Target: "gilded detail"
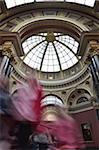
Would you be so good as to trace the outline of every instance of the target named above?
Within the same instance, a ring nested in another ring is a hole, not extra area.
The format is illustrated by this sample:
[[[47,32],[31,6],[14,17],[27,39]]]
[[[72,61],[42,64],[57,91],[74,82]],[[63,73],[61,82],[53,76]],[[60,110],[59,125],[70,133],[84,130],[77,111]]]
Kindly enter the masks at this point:
[[[91,57],[95,55],[99,55],[99,43],[96,41],[90,41],[90,48],[89,53]]]
[[[17,62],[15,54],[13,52],[13,47],[14,49],[12,42],[5,42],[3,45],[3,55],[4,55],[8,56],[11,60],[12,63],[16,64]]]

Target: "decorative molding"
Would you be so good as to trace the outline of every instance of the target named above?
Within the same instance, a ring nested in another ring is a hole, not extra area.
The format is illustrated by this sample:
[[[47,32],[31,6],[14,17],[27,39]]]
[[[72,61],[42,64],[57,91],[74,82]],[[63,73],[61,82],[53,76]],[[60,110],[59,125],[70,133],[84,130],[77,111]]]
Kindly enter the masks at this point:
[[[99,55],[99,42],[95,41],[90,41],[89,43],[90,47],[89,54],[91,57],[95,55]]]
[[[15,56],[14,51],[14,47],[12,43],[13,42],[8,41],[4,43],[2,47],[3,49],[2,53],[4,54],[2,55],[5,55],[9,57],[11,62],[11,63],[16,64],[17,64],[16,54]]]
[[[56,91],[58,91],[66,89],[68,89],[74,86],[75,88],[75,85],[82,83],[85,79],[89,77],[89,70],[87,69],[83,69],[81,73],[78,73],[80,74],[75,76],[77,77],[73,77],[71,81],[71,79],[69,80],[64,81],[66,80],[59,81],[61,82],[55,81],[52,82],[50,81],[46,83],[46,81],[42,81],[40,80],[41,85],[44,87],[45,91],[53,91],[51,90]],[[20,71],[19,73],[19,70],[14,67],[12,74],[12,76],[13,76],[18,80],[20,81],[21,79],[21,82],[25,82],[25,74],[24,74]]]
[[[10,44],[10,43],[14,43],[12,44],[13,46],[12,47],[15,47],[12,49],[16,50],[14,52],[17,56],[21,57],[19,56],[23,56],[23,51],[21,43],[21,39],[18,33],[14,32],[10,32],[2,31],[0,29],[0,37],[1,41],[0,39],[0,45],[3,45],[6,50],[7,48],[9,52],[10,50],[8,49],[12,46]]]
[[[90,47],[91,45],[93,50],[93,46],[94,48],[98,48],[99,50],[99,48],[96,43],[97,42],[93,43],[92,41],[99,41],[99,31],[95,32],[86,32],[82,33],[81,38],[79,49],[78,54],[78,56],[90,55],[88,54],[91,47]]]

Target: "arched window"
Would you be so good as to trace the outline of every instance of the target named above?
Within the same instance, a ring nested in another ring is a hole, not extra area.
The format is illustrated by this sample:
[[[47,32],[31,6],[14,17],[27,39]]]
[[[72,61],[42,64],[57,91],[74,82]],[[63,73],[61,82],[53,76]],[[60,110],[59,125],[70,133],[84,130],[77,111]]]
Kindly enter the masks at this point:
[[[63,104],[62,100],[56,96],[52,95],[49,95],[47,96],[43,99],[42,100],[41,104],[42,106],[51,105],[57,105],[62,106]]]
[[[78,99],[76,103],[78,104],[81,103],[88,101],[89,101],[87,97],[81,97],[79,98]]]

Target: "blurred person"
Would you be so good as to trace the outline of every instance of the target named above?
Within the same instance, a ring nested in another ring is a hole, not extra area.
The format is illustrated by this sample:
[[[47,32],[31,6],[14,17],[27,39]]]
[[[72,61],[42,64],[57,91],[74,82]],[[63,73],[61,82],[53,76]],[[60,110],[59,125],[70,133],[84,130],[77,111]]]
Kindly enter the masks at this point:
[[[48,146],[48,138],[46,134],[38,132],[34,132],[30,137],[31,144],[32,146],[32,150],[38,150],[36,149],[43,150],[47,150]]]
[[[26,121],[18,121],[20,122],[16,122],[16,124],[13,129],[13,134],[15,138],[15,139],[11,146],[11,149],[22,150],[30,150],[31,148],[31,146],[29,142],[29,137],[32,133],[32,127],[30,122]]]
[[[41,104],[40,106],[42,95],[42,88],[37,79],[33,76],[28,76],[27,78],[27,82],[23,84],[20,84],[18,85],[16,93],[13,94],[12,98],[13,100],[12,99],[13,106],[12,104],[13,116],[14,118],[19,121],[25,121],[38,122],[40,120]]]
[[[33,76],[32,75],[28,75],[26,79],[26,83],[22,84],[18,84],[16,92],[12,95],[12,113],[14,118],[18,123],[16,127],[17,128],[17,132],[15,134],[17,140],[16,142],[17,146],[21,149],[30,149],[31,147],[30,143],[29,142],[29,136],[34,132],[37,125],[40,120],[41,110],[41,103],[42,93],[42,88],[40,84],[37,79]],[[25,131],[27,132],[24,132]]]
[[[2,114],[4,114],[9,115],[10,113],[10,109],[11,99],[9,91],[9,79],[8,78],[3,76],[2,74],[0,77],[0,110]]]
[[[45,122],[41,121],[40,121],[37,126],[34,132],[31,134],[29,139],[31,143],[33,150],[39,150],[37,149],[42,150],[49,150],[49,143],[50,145],[48,134],[47,132],[49,127],[47,126],[49,126],[48,123],[48,122],[43,121]]]
[[[56,113],[53,115],[55,115],[54,119],[55,119],[54,121],[50,121],[46,122],[48,121],[40,122],[40,123],[37,129],[38,131],[39,132],[40,132],[47,135],[49,143],[48,145],[50,150],[73,150],[84,149],[85,147],[84,142],[77,125],[74,119],[69,115],[65,112],[64,107],[58,106],[56,106]]]
[[[10,149],[11,141],[11,137],[9,133],[11,125],[12,125],[12,121],[10,111],[11,98],[9,90],[9,80],[8,78],[3,76],[2,74],[0,77],[0,150],[8,150]]]
[[[85,148],[84,142],[79,130],[76,122],[70,115],[65,112],[65,108],[60,106],[57,106],[56,109],[56,120],[52,123],[54,123],[53,125],[53,129],[51,130],[51,134],[55,137],[56,141],[56,150],[72,150],[81,149]]]

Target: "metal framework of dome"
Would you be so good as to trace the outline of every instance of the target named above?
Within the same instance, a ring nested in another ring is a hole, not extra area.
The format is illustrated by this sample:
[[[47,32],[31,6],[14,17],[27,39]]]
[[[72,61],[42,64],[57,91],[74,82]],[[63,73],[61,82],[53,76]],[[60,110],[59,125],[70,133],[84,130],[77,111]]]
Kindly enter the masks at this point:
[[[69,68],[76,64],[78,61],[78,57],[76,56],[78,48],[79,43],[72,37],[68,36],[70,35],[65,35],[61,33],[47,32],[43,33],[41,33],[37,35],[34,35],[25,40],[22,45],[23,47],[24,53],[23,62],[29,66],[34,69],[39,70],[43,72],[57,72],[68,69]]]

